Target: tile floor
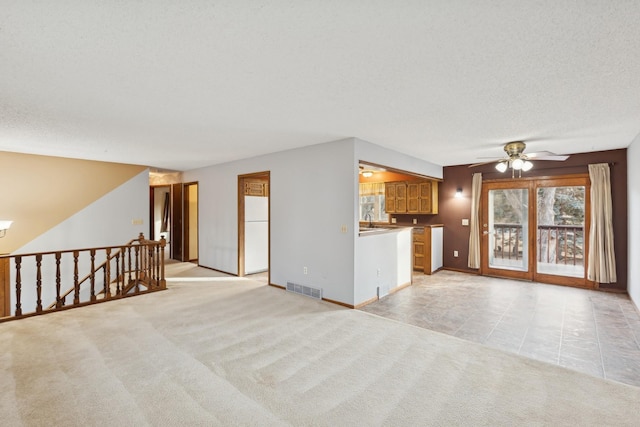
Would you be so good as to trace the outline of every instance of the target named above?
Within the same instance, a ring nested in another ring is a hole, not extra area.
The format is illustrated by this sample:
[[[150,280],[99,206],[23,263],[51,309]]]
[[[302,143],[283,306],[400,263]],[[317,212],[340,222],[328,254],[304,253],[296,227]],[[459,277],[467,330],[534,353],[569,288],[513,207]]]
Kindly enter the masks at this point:
[[[472,275],[448,271],[441,271],[431,276],[416,273],[413,285],[362,308],[364,311],[497,348],[601,377],[640,387],[640,315],[627,295]]]

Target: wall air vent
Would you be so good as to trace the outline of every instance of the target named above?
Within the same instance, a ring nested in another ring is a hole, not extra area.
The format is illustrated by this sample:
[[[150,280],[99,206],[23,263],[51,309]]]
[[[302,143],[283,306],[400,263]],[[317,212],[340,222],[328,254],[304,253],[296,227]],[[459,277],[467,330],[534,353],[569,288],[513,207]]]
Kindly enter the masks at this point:
[[[311,297],[317,299],[322,299],[322,289],[315,288],[303,285],[296,284],[291,282],[287,282],[286,289],[288,291],[299,294]]]

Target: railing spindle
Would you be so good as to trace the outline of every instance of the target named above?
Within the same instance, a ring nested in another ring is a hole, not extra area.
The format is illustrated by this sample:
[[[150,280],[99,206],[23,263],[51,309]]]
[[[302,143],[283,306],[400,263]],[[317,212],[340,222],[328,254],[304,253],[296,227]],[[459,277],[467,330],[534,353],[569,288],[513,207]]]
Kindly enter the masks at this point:
[[[79,278],[78,271],[78,263],[79,251],[75,251],[73,252],[74,264],[74,304],[79,304],[80,300]]]
[[[21,297],[21,266],[22,256],[15,256],[16,274],[16,307],[15,316],[22,316]]]
[[[164,260],[165,258],[165,251],[166,241],[164,237],[161,237],[160,244],[160,259],[159,261],[161,266],[160,269],[160,275],[161,287],[162,289],[166,289],[165,268]]]
[[[139,264],[140,258],[140,245],[136,245],[135,248],[135,276],[136,280],[135,285],[135,292],[138,293],[140,292],[140,286],[139,288],[140,278]]]
[[[110,291],[111,273],[110,269],[111,261],[111,248],[106,248],[106,263],[104,271],[104,291],[105,299],[109,299],[111,296]]]
[[[36,313],[42,313],[42,274],[41,269],[42,259],[42,255],[38,254],[35,258],[36,258],[36,292],[37,296],[36,305]]]
[[[129,279],[127,285],[131,284],[132,282],[132,268],[131,251],[131,247],[130,245],[127,249],[128,255],[128,264],[127,268],[128,272],[128,277]]]
[[[91,267],[90,280],[90,301],[92,302],[96,301],[95,290],[95,249],[91,249],[90,252]]]
[[[61,294],[61,272],[60,268],[61,258],[62,255],[61,252],[56,252],[55,256],[56,262],[56,308],[61,308],[63,304],[62,305]]]

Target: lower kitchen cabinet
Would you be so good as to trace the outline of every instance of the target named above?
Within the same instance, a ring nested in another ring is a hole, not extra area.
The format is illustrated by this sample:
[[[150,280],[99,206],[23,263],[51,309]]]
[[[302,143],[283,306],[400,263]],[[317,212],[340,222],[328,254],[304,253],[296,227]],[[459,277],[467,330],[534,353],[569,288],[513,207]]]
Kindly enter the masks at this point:
[[[429,275],[443,267],[443,227],[440,223],[436,225],[429,225],[424,227],[414,228],[413,233],[413,270],[424,271],[424,273]]]

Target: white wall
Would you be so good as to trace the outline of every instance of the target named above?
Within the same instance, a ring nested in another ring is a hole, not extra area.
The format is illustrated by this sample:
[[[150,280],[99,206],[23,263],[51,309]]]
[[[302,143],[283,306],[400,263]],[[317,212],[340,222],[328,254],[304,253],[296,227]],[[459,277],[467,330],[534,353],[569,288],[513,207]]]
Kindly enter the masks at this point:
[[[640,220],[637,213],[640,212],[640,168],[630,167],[628,169],[628,222],[629,231],[628,238],[628,258],[630,261],[628,264],[628,292],[635,305],[640,309],[640,263],[636,261],[640,260]],[[632,165],[640,163],[640,135],[638,135],[627,150],[628,165]]]
[[[237,180],[239,175],[270,170],[270,227],[271,283],[282,286],[291,282],[323,289],[323,297],[353,305],[354,235],[354,201],[357,197],[353,183],[357,168],[353,166],[353,139],[346,139],[203,168],[184,173],[184,181],[199,181],[199,229],[200,235],[199,264],[237,275],[237,229]],[[347,225],[347,233],[341,233],[342,225]],[[308,274],[302,273],[306,266]]]
[[[133,178],[17,250],[13,255],[41,252],[67,250],[122,245],[137,237],[141,231],[148,235],[149,201],[149,171],[146,170]],[[23,312],[35,311],[35,262],[33,257],[25,258],[21,271]],[[44,257],[42,279],[50,281],[43,283],[42,305],[46,306],[55,301],[55,262],[53,258]],[[68,276],[65,271],[72,271],[72,258],[63,258],[62,263],[63,275]],[[11,311],[15,310],[15,275],[12,274],[11,295]],[[72,281],[67,280],[61,287],[63,292],[72,287]],[[105,255],[101,253],[96,255],[96,265],[104,261]],[[131,225],[134,219],[143,219],[143,225]],[[89,273],[88,269],[79,272],[81,277]],[[15,271],[15,263],[12,261],[11,272]],[[89,265],[83,260],[83,266]]]
[[[358,160],[364,160],[438,178],[442,177],[442,167],[354,138],[310,146],[184,172],[184,182],[199,181],[200,237],[199,261],[201,265],[234,274],[238,272],[237,175],[270,171],[270,227],[271,283],[284,287],[288,281],[322,289],[324,298],[352,305],[362,302],[354,296],[359,285],[355,276],[356,243],[358,226]],[[308,274],[302,273],[305,266]],[[368,283],[361,286],[370,287]]]
[[[411,280],[412,262],[411,258],[412,254],[411,243],[412,236],[409,232],[409,241],[408,252],[401,242],[397,246],[391,245],[392,259],[385,261],[378,252],[385,250],[381,247],[376,251],[372,251],[367,239],[377,236],[360,237],[355,250],[356,270],[354,288],[355,306],[372,298],[376,295],[375,290],[378,285],[395,287]],[[356,171],[353,180],[354,193],[358,195],[358,165],[360,161],[372,163],[396,169],[441,179],[443,175],[443,167],[432,163],[361,140],[354,139],[354,157],[353,170]],[[406,253],[409,265],[409,275],[408,280],[404,281],[403,261],[395,259]],[[359,209],[359,200],[356,196],[352,202],[356,213],[353,219],[353,227],[358,228],[359,220],[357,213]],[[377,277],[377,268],[381,268],[381,278]],[[391,273],[395,271],[400,272],[396,277]],[[401,235],[397,237],[403,242]]]
[[[356,249],[357,253],[355,269],[355,306],[376,297],[379,286],[381,295],[385,295],[395,288],[411,282],[412,276],[412,228],[405,228],[400,231],[358,236],[356,243]]]

